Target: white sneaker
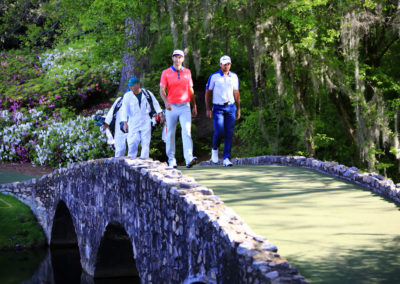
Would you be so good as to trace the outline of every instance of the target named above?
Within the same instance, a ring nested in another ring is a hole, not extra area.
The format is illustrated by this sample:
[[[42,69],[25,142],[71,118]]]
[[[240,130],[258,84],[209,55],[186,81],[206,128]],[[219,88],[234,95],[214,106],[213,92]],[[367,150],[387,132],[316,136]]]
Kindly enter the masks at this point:
[[[169,167],[172,168],[177,168],[176,160],[174,159],[175,160],[170,160],[169,163]]]
[[[229,167],[233,166],[232,162],[227,158],[226,157],[223,161],[223,166],[225,167]]]
[[[211,154],[211,162],[216,164],[216,162],[217,164],[219,160],[218,157],[218,149],[216,150],[212,149]]]

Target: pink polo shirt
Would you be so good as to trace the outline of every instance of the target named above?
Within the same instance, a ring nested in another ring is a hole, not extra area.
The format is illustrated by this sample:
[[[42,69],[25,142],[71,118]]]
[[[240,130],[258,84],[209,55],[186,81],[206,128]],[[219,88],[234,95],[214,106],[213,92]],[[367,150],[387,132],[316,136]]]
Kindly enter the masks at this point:
[[[179,71],[172,66],[163,71],[161,77],[160,82],[160,86],[166,87],[167,91],[167,98],[170,103],[180,103],[189,102],[191,99],[191,94],[190,90],[193,86],[192,76],[191,75],[191,71],[187,68],[182,67]]]

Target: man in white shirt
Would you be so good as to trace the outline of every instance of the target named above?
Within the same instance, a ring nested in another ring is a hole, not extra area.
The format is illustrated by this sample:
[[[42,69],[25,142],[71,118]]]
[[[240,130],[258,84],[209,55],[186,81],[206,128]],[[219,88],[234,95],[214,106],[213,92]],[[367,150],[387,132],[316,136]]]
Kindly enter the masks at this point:
[[[150,118],[151,108],[150,104],[152,104],[156,113],[160,116],[162,122],[164,120],[160,106],[154,95],[150,91],[140,87],[139,78],[133,77],[129,79],[128,84],[130,91],[124,95],[121,111],[121,121],[124,123],[123,128],[125,132],[128,132],[127,140],[128,146],[128,156],[136,158],[139,144],[141,142],[141,158],[149,158],[151,134],[151,116]]]
[[[220,70],[211,75],[208,80],[206,87],[205,97],[206,111],[206,116],[211,119],[213,118],[214,126],[213,144],[212,146],[211,161],[214,163],[218,163],[218,149],[221,143],[222,137],[224,135],[223,166],[232,166],[232,162],[230,161],[231,155],[232,140],[235,121],[240,118],[240,104],[239,81],[237,75],[230,71],[231,65],[231,58],[225,55],[220,58]],[[212,108],[211,105],[211,96],[212,98]]]

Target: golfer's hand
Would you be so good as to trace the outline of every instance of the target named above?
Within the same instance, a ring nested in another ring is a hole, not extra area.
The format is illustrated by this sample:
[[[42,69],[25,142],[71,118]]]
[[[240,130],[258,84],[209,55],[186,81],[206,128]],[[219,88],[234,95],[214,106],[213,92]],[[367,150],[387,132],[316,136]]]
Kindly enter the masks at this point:
[[[169,102],[165,102],[165,108],[168,110],[172,110],[172,104]]]
[[[237,109],[236,112],[236,119],[234,120],[239,120],[241,115],[240,109]]]
[[[213,115],[211,110],[206,110],[206,117],[210,119],[212,119]]]
[[[192,117],[196,117],[197,115],[197,106],[195,106],[197,105],[193,106],[192,111]]]

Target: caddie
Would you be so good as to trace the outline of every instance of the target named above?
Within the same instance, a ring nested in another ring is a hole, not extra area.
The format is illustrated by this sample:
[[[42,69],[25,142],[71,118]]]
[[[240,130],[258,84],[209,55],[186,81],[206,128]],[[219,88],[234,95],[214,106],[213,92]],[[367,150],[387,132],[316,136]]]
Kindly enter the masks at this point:
[[[122,104],[122,100],[123,96],[117,98],[108,112],[106,116],[105,120],[103,124],[103,129],[105,130],[110,127],[110,125],[113,119],[114,114],[114,110],[116,115],[114,127],[114,132],[113,136],[114,139],[115,157],[120,157],[125,156],[126,148],[127,134],[122,132],[120,128],[118,127],[121,121],[120,108]]]
[[[141,158],[149,158],[151,135],[151,119],[150,115],[152,107],[149,105],[152,104],[155,111],[160,117],[162,123],[164,120],[162,110],[157,100],[154,96],[153,93],[146,89],[140,87],[140,81],[136,76],[129,79],[127,86],[131,89],[124,96],[121,109],[121,120],[123,123],[123,128],[126,133],[127,131],[128,155],[130,157],[137,157],[137,154],[139,143],[141,143]]]

